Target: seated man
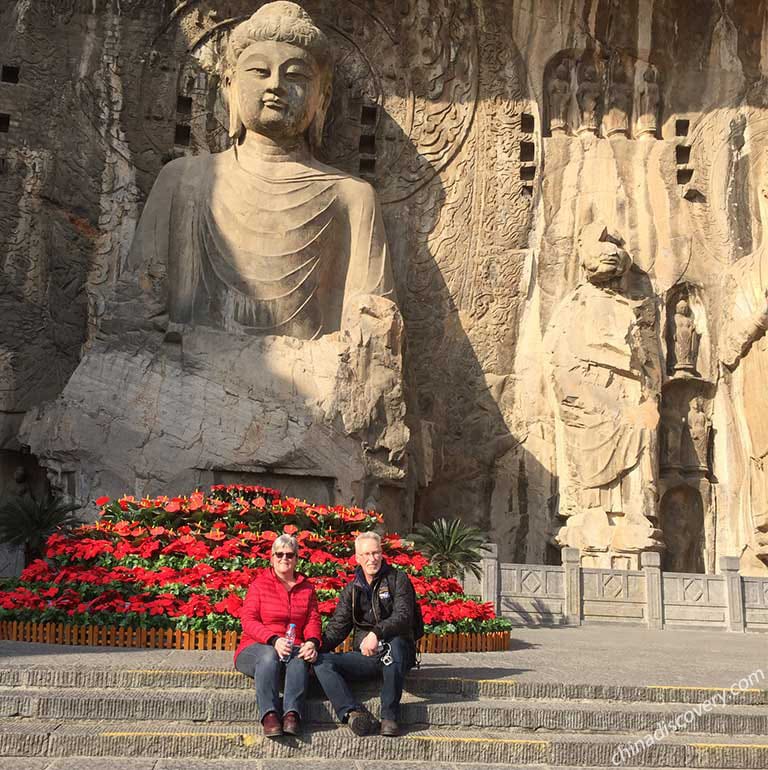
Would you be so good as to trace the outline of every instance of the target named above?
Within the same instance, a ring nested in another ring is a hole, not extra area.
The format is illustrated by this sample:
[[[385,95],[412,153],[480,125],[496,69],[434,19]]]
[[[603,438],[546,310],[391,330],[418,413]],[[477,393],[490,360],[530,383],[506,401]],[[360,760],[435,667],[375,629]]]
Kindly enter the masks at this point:
[[[343,589],[336,609],[323,635],[322,650],[331,651],[341,644],[354,628],[353,652],[345,653],[324,652],[319,657],[314,670],[340,721],[346,722],[356,735],[366,735],[372,728],[370,717],[350,691],[347,681],[373,677],[382,674],[383,684],[381,691],[381,735],[392,737],[398,735],[399,708],[405,674],[415,663],[414,623],[417,612],[415,591],[408,576],[400,570],[391,567],[382,559],[381,537],[373,532],[364,532],[355,539],[355,554],[358,565],[354,580]]]

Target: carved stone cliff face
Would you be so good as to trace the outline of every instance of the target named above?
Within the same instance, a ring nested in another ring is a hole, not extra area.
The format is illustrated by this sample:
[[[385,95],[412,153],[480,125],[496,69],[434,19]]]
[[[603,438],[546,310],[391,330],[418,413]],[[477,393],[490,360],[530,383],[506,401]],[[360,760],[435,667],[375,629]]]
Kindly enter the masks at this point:
[[[404,328],[405,399],[413,404],[408,420],[416,478],[415,519],[458,515],[486,528],[505,559],[535,562],[560,559],[555,536],[566,521],[557,438],[559,418],[543,343],[548,331],[564,321],[555,312],[581,282],[577,239],[582,226],[601,220],[624,238],[623,246],[647,278],[648,311],[657,320],[637,322],[636,334],[655,335],[665,364],[658,386],[658,522],[668,567],[714,570],[720,554],[741,555],[751,571],[762,571],[768,548],[762,500],[764,451],[749,417],[762,397],[758,377],[765,341],[756,327],[737,343],[739,364],[723,368],[727,338],[758,312],[765,278],[758,268],[763,229],[758,207],[759,157],[766,148],[768,100],[764,0],[696,3],[662,0],[633,2],[536,0],[528,5],[500,0],[403,0],[363,4],[342,0],[308,0],[302,3],[328,35],[336,54],[335,87],[318,159],[371,182],[381,203]],[[220,85],[225,44],[234,23],[261,5],[251,0],[173,4],[147,0],[6,2],[0,12],[0,65],[18,69],[0,83],[0,228],[2,251],[2,447],[19,450],[16,433],[24,412],[60,394],[94,337],[151,187],[167,160],[228,147],[228,114]],[[689,309],[676,322],[680,301]]]

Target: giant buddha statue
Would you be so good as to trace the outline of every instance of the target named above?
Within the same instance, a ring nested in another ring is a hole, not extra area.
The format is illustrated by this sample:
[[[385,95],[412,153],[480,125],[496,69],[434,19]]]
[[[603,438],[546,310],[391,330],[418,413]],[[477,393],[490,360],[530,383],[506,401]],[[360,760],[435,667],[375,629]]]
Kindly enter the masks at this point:
[[[315,160],[331,95],[332,54],[326,36],[297,4],[282,1],[266,4],[232,31],[224,64],[232,144],[225,152],[180,158],[167,164],[154,183],[95,344],[87,351],[60,398],[28,415],[21,438],[52,472],[73,476],[71,489],[83,501],[102,495],[179,493],[220,481],[263,483],[318,502],[377,506],[393,528],[409,527],[414,483],[410,477],[402,360],[402,320],[396,305],[382,217],[372,186]]]
[[[321,163],[312,156],[320,142],[331,95],[332,59],[328,40],[303,9],[289,1],[267,3],[232,32],[225,63],[232,145],[226,152],[180,158],[164,166],[148,198],[117,294],[116,313],[128,326],[140,319],[152,326],[173,331],[192,324],[244,334],[269,334],[311,339],[339,330],[353,297],[363,295],[394,296],[382,217],[371,185]]]

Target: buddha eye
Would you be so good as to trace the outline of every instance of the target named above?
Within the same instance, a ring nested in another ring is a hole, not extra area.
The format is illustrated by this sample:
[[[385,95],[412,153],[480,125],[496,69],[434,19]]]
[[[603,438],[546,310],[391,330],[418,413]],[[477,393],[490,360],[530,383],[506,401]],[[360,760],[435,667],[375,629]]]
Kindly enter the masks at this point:
[[[309,75],[305,71],[296,69],[290,69],[286,71],[286,76],[289,80],[298,81],[305,81],[309,80]]]

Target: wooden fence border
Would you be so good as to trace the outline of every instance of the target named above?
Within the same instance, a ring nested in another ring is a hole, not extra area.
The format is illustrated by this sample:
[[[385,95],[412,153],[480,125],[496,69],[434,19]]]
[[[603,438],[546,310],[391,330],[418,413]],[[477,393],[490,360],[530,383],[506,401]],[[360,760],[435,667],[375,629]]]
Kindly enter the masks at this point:
[[[153,628],[149,629],[106,626],[81,626],[57,623],[39,623],[12,621],[0,621],[0,640],[86,646],[103,646],[133,648],[234,651],[241,635],[237,632],[187,631]],[[460,633],[441,636],[427,634],[418,642],[419,652],[428,653],[506,651],[510,643],[510,631],[500,631],[485,633]],[[341,650],[351,651],[351,640],[347,638]]]

